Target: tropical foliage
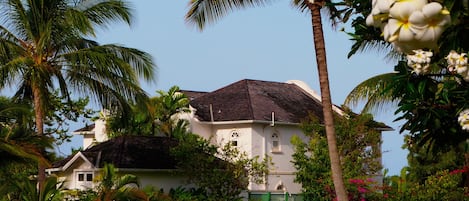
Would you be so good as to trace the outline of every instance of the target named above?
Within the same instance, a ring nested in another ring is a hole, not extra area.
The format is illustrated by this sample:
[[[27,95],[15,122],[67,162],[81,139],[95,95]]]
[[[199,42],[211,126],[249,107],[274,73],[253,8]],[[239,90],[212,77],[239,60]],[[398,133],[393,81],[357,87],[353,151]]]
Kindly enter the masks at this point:
[[[123,22],[130,24],[132,18],[129,4],[119,0],[92,1],[72,0],[53,0],[49,1],[35,0],[8,0],[0,2],[2,17],[0,25],[0,90],[9,87],[16,91],[15,98],[28,101],[33,104],[35,116],[35,129],[38,136],[42,137],[44,133],[45,118],[49,111],[53,111],[48,101],[57,87],[64,100],[71,100],[71,91],[83,96],[93,96],[95,100],[109,107],[121,108],[124,112],[129,110],[128,101],[134,101],[146,97],[144,91],[139,87],[138,78],[142,77],[146,80],[153,80],[154,76],[153,63],[151,56],[144,52],[135,49],[112,44],[102,45],[88,38],[93,37],[97,28],[106,28],[113,22]],[[41,185],[45,178],[44,166],[39,164],[39,180]]]
[[[178,161],[177,167],[182,170],[185,175],[189,178],[188,182],[194,184],[206,192],[207,200],[213,201],[220,200],[242,200],[241,193],[247,191],[248,185],[250,181],[257,183],[263,183],[264,175],[268,173],[268,167],[270,163],[270,158],[264,156],[262,162],[259,156],[248,158],[247,154],[238,150],[229,143],[219,146],[211,143],[207,140],[195,134],[187,133],[182,135],[174,135],[179,143],[171,152]]]
[[[113,133],[113,136],[120,135],[148,135],[152,136],[164,134],[167,137],[176,139],[178,143],[176,147],[172,148],[171,153],[177,161],[177,166],[181,171],[188,178],[187,182],[195,185],[199,188],[194,190],[188,189],[174,189],[168,194],[152,190],[147,190],[150,200],[224,200],[237,200],[241,199],[241,192],[246,191],[250,181],[259,182],[263,182],[263,176],[267,173],[269,161],[266,156],[262,162],[259,157],[249,158],[246,153],[241,152],[230,144],[222,145],[214,145],[210,141],[188,131],[187,125],[187,120],[181,119],[179,116],[189,111],[189,101],[186,95],[180,92],[179,87],[173,86],[167,92],[158,90],[159,96],[151,98],[147,104],[142,108],[134,106],[134,112],[125,119],[118,116],[109,118],[107,122],[108,128],[108,132]]]
[[[357,200],[358,190],[365,187],[361,185],[363,181],[371,180],[375,180],[382,170],[382,166],[380,161],[381,155],[381,141],[380,132],[376,129],[381,129],[385,126],[374,121],[371,115],[367,114],[357,115],[349,111],[342,117],[336,117],[335,122],[337,122],[336,127],[341,160],[344,171],[344,176],[347,180],[352,181],[348,186],[349,200]],[[293,162],[297,171],[295,181],[301,183],[303,188],[303,193],[306,200],[334,200],[334,190],[332,186],[331,174],[329,165],[327,144],[324,127],[316,117],[312,116],[302,124],[303,132],[311,139],[307,144],[303,140],[296,136],[292,140],[295,150],[293,157]]]
[[[302,11],[310,12],[313,34],[313,41],[319,78],[321,93],[321,100],[324,120],[329,152],[330,164],[335,191],[339,201],[347,200],[347,195],[343,179],[342,170],[340,166],[340,159],[337,147],[337,141],[334,127],[332,106],[327,66],[325,44],[322,23],[322,19],[320,10],[325,7],[329,9],[332,19],[338,18],[339,19],[348,18],[352,13],[340,11],[336,9],[337,5],[330,0],[317,0],[313,1],[307,0],[293,0],[292,5]],[[193,0],[189,2],[190,7],[186,15],[187,21],[196,25],[201,31],[206,24],[212,23],[229,13],[237,9],[241,9],[249,7],[260,6],[273,2],[269,0],[250,0],[246,1],[234,0],[222,0],[218,1],[204,0]]]
[[[107,120],[107,126],[110,137],[114,137],[122,135],[144,135],[151,136],[162,135],[171,136],[175,133],[184,133],[187,125],[185,120],[178,118],[178,115],[189,112],[189,100],[185,94],[181,93],[178,86],[172,86],[167,92],[162,90],[156,91],[159,95],[151,98],[142,104],[137,104],[132,106],[132,113],[123,115],[115,114],[111,115]]]
[[[38,189],[35,180],[24,179],[20,181],[15,181],[10,184],[10,186],[0,186],[0,193],[2,193],[0,200],[5,201],[59,201],[63,200],[63,195],[61,192],[61,183],[57,181],[57,177],[48,177],[45,181],[44,185]],[[14,188],[14,191],[10,190]]]
[[[28,105],[15,103],[11,99],[4,97],[0,97],[0,152],[2,160],[0,163],[1,166],[8,165],[9,163],[29,160],[38,161],[42,161],[42,163],[47,163],[46,159],[39,153],[36,145],[41,144],[41,139],[34,136],[31,123],[32,121],[32,113],[31,109]]]
[[[125,200],[148,200],[147,196],[143,191],[139,189],[139,184],[138,179],[136,176],[129,174],[119,175],[117,169],[111,164],[105,164],[101,171],[99,179],[96,180],[100,183],[97,189],[97,196],[96,201],[102,201]]]
[[[468,185],[467,172],[460,172],[463,180],[447,181],[448,170],[467,168],[469,131],[467,111],[469,99],[469,81],[467,61],[467,54],[469,50],[469,42],[465,36],[469,27],[469,2],[454,0],[371,1],[351,0],[346,2],[356,10],[356,16],[352,21],[353,30],[350,34],[355,42],[350,55],[378,44],[393,48],[399,55],[394,71],[384,78],[378,81],[382,83],[376,86],[371,82],[361,84],[360,89],[354,91],[351,99],[358,97],[366,98],[371,96],[370,92],[376,92],[380,95],[378,99],[371,98],[371,102],[379,102],[385,100],[392,100],[397,102],[397,109],[395,113],[403,123],[400,132],[406,134],[404,147],[409,150],[408,161],[410,166],[405,169],[400,178],[408,181],[407,185],[414,187],[411,196],[418,200],[463,200],[462,196],[465,190],[461,188]],[[452,185],[452,191],[442,188],[434,188],[435,183],[445,186]],[[449,198],[444,195],[461,196],[456,198]],[[423,195],[418,195],[421,190]]]

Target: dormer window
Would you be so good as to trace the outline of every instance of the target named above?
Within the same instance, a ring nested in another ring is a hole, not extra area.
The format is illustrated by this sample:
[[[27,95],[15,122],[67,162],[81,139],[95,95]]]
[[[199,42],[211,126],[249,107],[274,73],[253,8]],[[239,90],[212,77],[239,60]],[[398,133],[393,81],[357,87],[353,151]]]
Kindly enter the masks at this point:
[[[91,171],[78,171],[75,173],[76,177],[76,184],[78,189],[80,189],[84,190],[92,188],[93,186],[94,173]]]
[[[272,145],[272,150],[270,151],[275,152],[279,152],[281,151],[280,146],[280,139],[278,133],[274,132],[276,133],[274,133],[271,135]]]
[[[234,130],[232,131],[231,132],[231,138],[230,142],[232,146],[237,147],[238,145],[239,132],[238,130]]]

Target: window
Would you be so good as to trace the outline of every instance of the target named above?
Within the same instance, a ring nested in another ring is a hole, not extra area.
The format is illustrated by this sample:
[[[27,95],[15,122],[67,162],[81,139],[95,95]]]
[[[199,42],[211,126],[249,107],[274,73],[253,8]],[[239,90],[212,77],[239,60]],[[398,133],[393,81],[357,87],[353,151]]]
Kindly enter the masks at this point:
[[[238,146],[238,142],[239,132],[238,130],[232,130],[231,133],[231,139],[230,141],[232,146],[236,146],[234,147]]]
[[[278,152],[282,151],[280,149],[280,144],[279,137],[278,133],[273,133],[271,137],[272,139],[272,150],[270,151],[274,152]]]
[[[86,173],[86,181],[93,181],[93,174],[88,173],[87,175]]]
[[[76,172],[75,173],[76,182],[75,184],[77,189],[84,190],[88,189],[93,188],[93,184],[94,174],[92,171],[78,171]]]
[[[86,181],[91,182],[89,181],[93,181],[93,174],[91,173],[78,173],[78,181],[82,182]]]

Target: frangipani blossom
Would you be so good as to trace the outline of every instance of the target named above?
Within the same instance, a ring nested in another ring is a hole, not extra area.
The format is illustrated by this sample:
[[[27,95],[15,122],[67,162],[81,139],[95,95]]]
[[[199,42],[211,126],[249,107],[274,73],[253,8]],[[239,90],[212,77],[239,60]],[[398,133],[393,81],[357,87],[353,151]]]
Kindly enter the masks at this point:
[[[417,75],[426,74],[430,71],[429,70],[430,64],[433,53],[429,51],[425,51],[418,49],[420,50],[413,50],[414,54],[408,54],[407,57],[407,62],[408,66],[412,68],[414,73],[419,74]]]
[[[469,81],[468,61],[467,54],[465,53],[458,54],[457,52],[453,50],[445,57],[447,61],[449,71],[451,72],[455,72],[461,75],[467,81]]]
[[[464,110],[459,114],[458,121],[461,126],[463,130],[469,131],[469,109],[466,109]]]
[[[412,26],[409,20],[411,14],[418,10],[422,8],[427,4],[427,0],[401,0],[395,2],[392,6],[389,11],[390,18],[387,25],[387,32],[383,33],[386,41],[392,42],[398,39],[399,41],[403,42],[410,41],[414,39],[414,33],[412,29],[411,31]]]
[[[372,0],[372,9],[371,13],[367,16],[366,20],[366,24],[370,26],[374,26],[377,27],[382,28],[383,24],[383,22],[387,20],[389,17],[389,10],[391,6],[395,1],[396,0]]]
[[[458,59],[460,56],[456,51],[452,50],[445,58],[447,59],[447,62],[448,66],[452,66],[456,65],[456,63]]]
[[[430,63],[431,59],[431,58],[433,55],[433,53],[429,51],[424,51],[420,49],[418,50],[413,50],[414,54],[412,55],[407,55],[408,62],[409,61],[413,63]]]
[[[372,3],[373,8],[371,13],[366,20],[367,25],[381,28],[385,40],[393,44],[397,50],[409,54],[413,54],[412,50],[426,48],[433,49],[437,49],[437,41],[443,32],[446,25],[450,23],[449,11],[444,8],[440,3],[434,2],[428,3],[428,0],[373,0]]]
[[[409,18],[409,22],[413,25],[411,29],[415,31],[416,36],[414,37],[418,40],[423,42],[436,43],[439,38],[443,32],[446,25],[450,23],[451,19],[449,13],[440,3],[433,2],[426,5],[420,10],[414,11]]]
[[[455,65],[455,68],[454,68],[457,73],[463,75],[464,77],[466,73],[467,75],[467,69],[468,71],[467,65],[457,65],[459,64]]]
[[[463,65],[467,66],[468,65],[468,61],[467,54],[465,53],[461,53],[457,59],[456,60],[456,65]]]

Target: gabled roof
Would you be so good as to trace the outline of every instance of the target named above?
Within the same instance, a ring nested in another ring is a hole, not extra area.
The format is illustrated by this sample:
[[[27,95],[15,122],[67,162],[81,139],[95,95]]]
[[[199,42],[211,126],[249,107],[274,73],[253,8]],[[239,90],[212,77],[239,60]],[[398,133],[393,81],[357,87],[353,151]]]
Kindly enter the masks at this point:
[[[272,121],[272,116],[274,116],[275,122],[298,123],[305,118],[311,113],[316,116],[322,119],[322,107],[320,101],[309,94],[296,84],[244,79],[212,92],[204,94],[190,101],[190,105],[196,109],[196,117],[201,121],[236,121],[243,120],[266,121]]]
[[[171,156],[170,151],[171,148],[176,146],[177,142],[173,139],[166,137],[134,136],[120,136],[98,144],[78,153],[83,156],[92,164],[97,168],[101,168],[106,163],[110,163],[119,168],[157,169],[176,169],[176,160]],[[66,165],[74,162],[76,155],[74,155],[53,164],[53,168],[66,169]]]
[[[178,91],[186,95],[189,99],[190,100],[192,100],[206,94],[207,92],[196,91],[186,90],[182,90]]]
[[[88,125],[86,126],[81,128],[74,131],[73,132],[73,133],[77,133],[78,134],[82,132],[87,132],[91,131],[95,128],[95,124],[90,124],[92,125]]]

